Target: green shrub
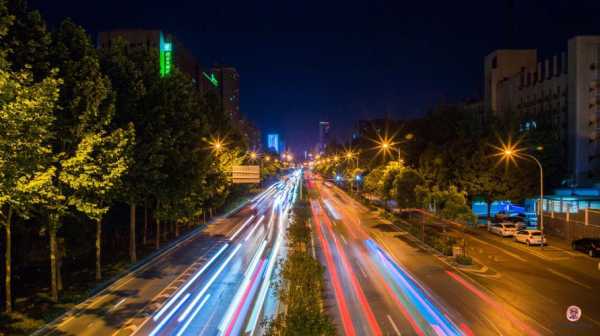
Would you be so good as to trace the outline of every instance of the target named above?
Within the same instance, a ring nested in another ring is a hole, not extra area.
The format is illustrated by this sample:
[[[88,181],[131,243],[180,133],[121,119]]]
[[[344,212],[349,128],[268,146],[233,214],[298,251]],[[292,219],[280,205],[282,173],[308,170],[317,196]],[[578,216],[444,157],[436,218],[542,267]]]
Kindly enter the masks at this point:
[[[473,263],[472,257],[464,255],[460,255],[455,257],[456,262],[461,265],[472,265]]]

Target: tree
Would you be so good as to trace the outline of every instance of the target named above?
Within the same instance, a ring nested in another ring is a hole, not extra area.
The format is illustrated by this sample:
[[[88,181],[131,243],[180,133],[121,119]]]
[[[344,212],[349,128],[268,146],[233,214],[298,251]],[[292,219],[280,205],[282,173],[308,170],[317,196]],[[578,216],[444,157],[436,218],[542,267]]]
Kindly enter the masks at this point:
[[[28,65],[33,76],[33,80],[37,82],[42,80],[50,75],[51,69],[49,58],[51,39],[51,34],[47,31],[46,24],[38,11],[28,11],[26,0],[7,0],[6,5],[7,12],[14,17],[14,22],[10,25],[6,34],[1,43],[1,48],[12,51],[6,56],[12,70],[19,71]]]
[[[75,156],[80,143],[91,134],[102,132],[110,123],[113,111],[113,102],[110,92],[110,81],[101,71],[96,51],[84,29],[67,19],[62,22],[53,36],[51,51],[52,65],[59,69],[59,75],[64,83],[60,92],[59,100],[60,108],[54,110],[56,121],[53,126],[53,130],[56,136],[53,145],[53,163],[47,174],[50,178],[52,186],[43,195],[43,203],[48,221],[48,230],[50,241],[51,295],[53,301],[58,301],[58,292],[62,284],[57,253],[57,232],[62,223],[62,219],[69,210],[69,200],[73,198],[69,193],[74,191],[61,181],[62,170],[69,159]]]
[[[368,193],[377,194],[379,190],[381,190],[382,186],[383,178],[385,171],[385,166],[379,166],[369,172],[364,179],[363,190]]]
[[[147,93],[147,85],[156,78],[152,74],[156,72],[151,56],[146,50],[132,51],[128,50],[126,41],[117,38],[109,47],[100,49],[100,61],[103,72],[111,79],[112,91],[115,98],[115,114],[111,124],[112,128],[123,128],[133,124],[137,131],[135,145],[132,155],[134,157],[126,174],[123,178],[119,194],[121,199],[130,205],[130,239],[129,253],[131,262],[137,261],[136,244],[136,204],[143,203],[147,207],[147,200],[144,188],[144,178],[141,174],[142,168],[146,163],[139,155],[146,134],[143,130],[148,119],[144,112],[140,107],[142,100]],[[147,228],[147,210],[145,207],[143,241],[146,242]]]
[[[404,208],[411,208],[418,207],[419,205],[416,195],[416,187],[423,184],[425,182],[422,176],[415,169],[409,168],[404,168],[400,173],[395,176],[391,193],[393,194],[393,198],[397,201],[399,207]]]
[[[128,169],[131,158],[131,153],[132,142],[135,137],[133,126],[126,130],[118,129],[109,134],[102,132],[87,134],[78,145],[75,154],[71,157],[61,162],[62,168],[59,178],[62,183],[69,188],[67,200],[68,204],[74,207],[96,223],[96,280],[101,280],[101,230],[102,220],[108,211],[122,177]]]
[[[27,216],[32,207],[36,204],[37,199],[33,197],[35,192],[39,192],[46,184],[48,180],[44,174],[48,164],[47,159],[50,152],[50,141],[53,135],[51,129],[54,118],[52,113],[58,98],[58,88],[61,82],[56,77],[55,73],[39,82],[35,82],[32,74],[29,70],[12,71],[9,64],[4,58],[5,50],[0,50],[0,220],[5,229],[6,242],[5,263],[5,308],[8,313],[12,310],[11,275],[11,254],[12,250],[11,233],[12,218],[16,214]],[[6,15],[0,15],[0,39],[4,38],[6,31]],[[0,12],[2,6],[0,1]]]
[[[391,193],[393,187],[393,183],[397,175],[401,173],[403,166],[399,163],[395,161],[391,161],[387,166],[386,165],[381,184],[381,188],[379,192],[384,201],[387,203],[388,200],[394,196]]]

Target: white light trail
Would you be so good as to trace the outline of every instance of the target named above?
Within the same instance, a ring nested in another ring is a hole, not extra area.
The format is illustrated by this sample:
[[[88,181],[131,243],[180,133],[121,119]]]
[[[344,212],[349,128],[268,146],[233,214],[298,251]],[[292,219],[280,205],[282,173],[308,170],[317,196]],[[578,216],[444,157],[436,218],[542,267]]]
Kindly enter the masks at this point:
[[[208,300],[210,298],[210,294],[207,294],[194,311],[190,317],[182,327],[179,331],[176,336],[182,336],[185,331],[194,319],[204,305]]]
[[[262,221],[263,221],[265,216],[263,215],[254,225],[253,229],[247,234],[244,240],[245,242],[249,240],[249,239],[252,235],[257,229],[260,225]]]
[[[160,317],[185,291],[220,255],[230,244],[226,244],[222,246],[220,250],[198,271],[192,278],[188,280],[184,286],[165,304],[153,318],[154,321],[157,321]]]
[[[207,283],[205,286],[186,309],[182,315],[178,318],[178,322],[183,321],[190,312],[193,307],[200,299],[220,274],[233,257],[239,250],[241,248],[241,244],[238,244],[236,247],[216,272]]]
[[[252,221],[252,220],[255,216],[253,215],[245,221],[242,225],[229,239],[231,242],[244,228],[244,227],[248,225],[248,223]]]
[[[158,325],[149,335],[150,336],[154,336],[165,324],[172,316],[181,306],[190,296],[190,294],[189,293],[184,296],[184,297],[175,307]]]

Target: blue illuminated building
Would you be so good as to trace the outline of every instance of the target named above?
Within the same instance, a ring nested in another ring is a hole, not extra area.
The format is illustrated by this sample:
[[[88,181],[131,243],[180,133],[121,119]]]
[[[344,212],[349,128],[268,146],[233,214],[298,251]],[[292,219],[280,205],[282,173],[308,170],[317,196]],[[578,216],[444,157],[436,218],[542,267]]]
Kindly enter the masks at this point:
[[[281,148],[280,145],[279,134],[268,134],[267,139],[267,147],[268,149],[277,153],[280,153]]]

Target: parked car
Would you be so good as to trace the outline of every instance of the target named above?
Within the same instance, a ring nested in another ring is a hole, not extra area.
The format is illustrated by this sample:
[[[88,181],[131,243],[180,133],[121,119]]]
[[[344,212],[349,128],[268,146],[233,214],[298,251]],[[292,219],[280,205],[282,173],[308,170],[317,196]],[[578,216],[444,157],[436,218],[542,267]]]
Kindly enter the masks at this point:
[[[591,257],[600,257],[600,238],[582,238],[572,242],[572,249],[574,250],[583,252],[587,254]]]
[[[547,244],[546,243],[546,238],[544,237],[542,242],[542,232],[539,230],[519,230],[514,236],[514,240],[517,242],[521,242],[527,244],[528,246],[533,245]]]
[[[524,218],[519,216],[514,216],[506,218],[506,220],[514,224],[518,230],[526,229],[526,222]]]
[[[489,226],[488,230],[493,233],[499,235],[503,237],[508,237],[512,236],[516,233],[517,229],[515,225],[513,223],[507,222],[502,222],[504,223],[493,224]]]

